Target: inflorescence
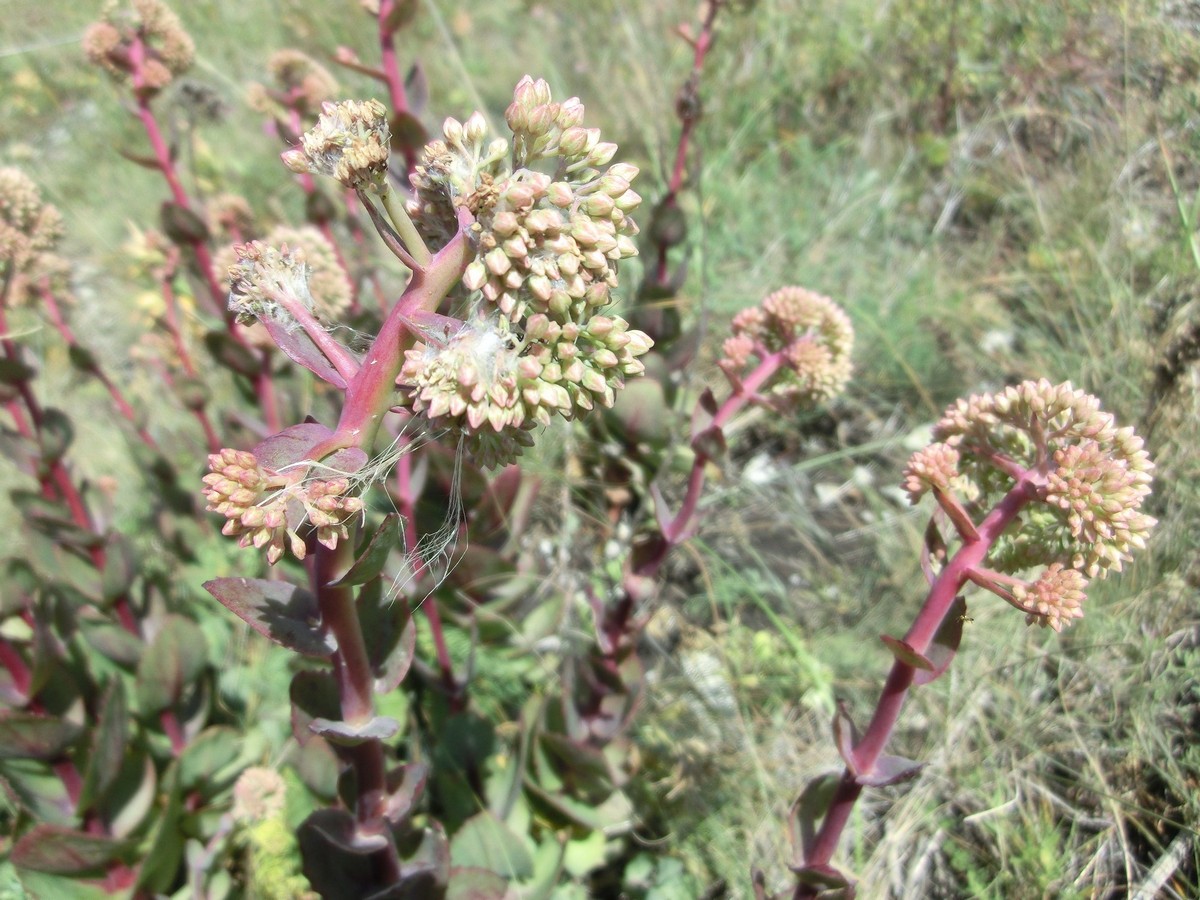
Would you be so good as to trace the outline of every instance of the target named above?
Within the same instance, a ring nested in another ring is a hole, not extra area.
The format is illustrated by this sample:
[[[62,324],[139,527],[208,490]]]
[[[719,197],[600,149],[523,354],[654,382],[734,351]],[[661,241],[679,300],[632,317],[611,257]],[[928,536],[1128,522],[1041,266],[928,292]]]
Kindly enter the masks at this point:
[[[152,94],[161,90],[191,66],[194,56],[194,43],[184,30],[176,14],[158,0],[132,0],[131,11],[118,10],[115,1],[105,4],[101,20],[89,26],[83,37],[83,47],[90,60],[120,81],[134,80],[134,89],[143,94]]]
[[[909,459],[903,486],[914,503],[928,490],[954,518],[993,508],[1020,480],[1032,499],[1017,522],[995,542],[986,560],[993,571],[975,579],[1026,613],[1028,621],[1058,630],[1081,614],[1087,580],[1120,571],[1134,549],[1142,549],[1155,520],[1140,509],[1151,488],[1153,466],[1140,438],[1129,428],[1118,428],[1111,414],[1101,411],[1098,399],[1066,383],[1053,386],[1046,380],[1024,382],[994,394],[976,395],[950,406],[934,431],[935,442]],[[1029,569],[1042,569],[1031,583],[1012,576]]]

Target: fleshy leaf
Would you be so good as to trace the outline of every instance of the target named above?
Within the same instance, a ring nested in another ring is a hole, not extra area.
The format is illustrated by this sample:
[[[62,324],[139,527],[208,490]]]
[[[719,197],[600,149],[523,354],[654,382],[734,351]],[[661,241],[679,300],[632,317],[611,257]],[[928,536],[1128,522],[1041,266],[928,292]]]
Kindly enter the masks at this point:
[[[881,635],[880,639],[889,649],[897,660],[915,669],[925,671],[931,671],[935,668],[930,660],[915,650],[906,641],[887,635]]]
[[[203,632],[195,622],[176,615],[170,615],[141,658],[137,673],[137,687],[139,710],[142,715],[152,715],[175,704],[199,678],[207,664],[207,642]]]
[[[356,551],[356,559],[350,569],[331,586],[359,585],[367,583],[380,575],[391,552],[400,545],[400,517],[396,514],[388,514],[378,528],[362,548]]]
[[[955,656],[960,645],[967,608],[965,600],[961,595],[955,598],[925,654],[932,667],[929,671],[918,670],[914,677],[914,685],[926,685],[938,678],[946,671]]]
[[[209,352],[217,362],[236,373],[253,379],[261,371],[261,365],[257,356],[245,346],[239,343],[224,330],[211,330],[204,335],[204,342]]]
[[[327,382],[341,389],[345,389],[348,385],[345,379],[325,354],[303,328],[290,328],[272,317],[267,317],[262,320],[271,338],[283,353],[294,362],[303,367]]]
[[[19,711],[0,715],[0,759],[35,759],[48,760],[60,756],[78,737],[82,730],[80,726],[60,718]]]
[[[108,836],[91,834],[48,824],[38,824],[18,840],[12,850],[10,859],[15,866],[40,872],[67,875],[82,875],[99,872],[126,849],[126,842]]]
[[[104,794],[117,778],[124,762],[126,746],[128,739],[128,711],[123,682],[118,678],[112,678],[101,702],[98,721],[93,732],[91,752],[88,757],[86,770],[78,804],[80,812],[88,811],[95,801]]]
[[[400,725],[395,719],[384,716],[377,716],[359,726],[343,721],[336,721],[324,718],[314,718],[308,726],[313,733],[323,736],[332,743],[342,746],[355,746],[371,740],[387,740],[399,733]]]
[[[378,694],[386,694],[394,690],[402,681],[408,672],[414,658],[416,642],[416,628],[406,601],[384,595],[380,580],[376,579],[362,589],[358,598],[358,609],[368,656],[375,677],[374,688]]]
[[[355,819],[347,810],[330,808],[314,811],[300,826],[297,836],[303,863],[303,872],[316,892],[326,900],[358,900],[369,895],[376,882],[375,866],[371,856],[385,845],[386,837],[377,834],[372,845],[366,846],[355,838]]]
[[[811,885],[826,889],[851,888],[851,882],[841,871],[827,864],[792,867],[800,884]]]
[[[314,735],[309,726],[314,719],[337,720],[341,714],[339,690],[333,675],[329,672],[301,671],[293,677],[289,690],[289,694],[292,705],[292,726],[294,735],[299,743],[303,745]]]
[[[490,870],[507,878],[526,879],[533,875],[533,860],[526,843],[491,812],[484,810],[464,822],[452,839],[450,847],[452,865]]]
[[[183,791],[201,790],[212,785],[231,782],[237,773],[236,764],[244,742],[244,737],[234,728],[227,726],[214,726],[205,730],[189,743],[179,759],[179,784]]]
[[[843,703],[839,701],[833,724],[834,741],[840,755],[851,773],[857,776],[858,768],[854,753],[854,747],[859,743],[859,734]]]
[[[802,858],[806,858],[817,833],[817,824],[823,819],[827,812],[840,779],[838,775],[831,773],[826,773],[815,778],[808,783],[790,809],[788,823],[794,850],[799,851]]]
[[[286,582],[232,577],[206,581],[203,586],[216,599],[265,637],[287,648],[307,656],[322,658],[330,656],[336,648],[335,641],[322,630],[318,605],[314,596],[307,591]]]
[[[401,824],[409,817],[424,792],[429,774],[429,768],[426,764],[417,762],[405,765],[389,773],[388,782],[390,791],[385,808],[385,816],[394,824]]]
[[[443,900],[504,900],[511,896],[506,879],[493,871],[477,868],[452,867],[449,874],[449,883]]]
[[[887,787],[911,779],[919,773],[925,764],[901,757],[890,755],[880,756],[871,773],[858,776],[857,780],[859,784],[869,787]]]

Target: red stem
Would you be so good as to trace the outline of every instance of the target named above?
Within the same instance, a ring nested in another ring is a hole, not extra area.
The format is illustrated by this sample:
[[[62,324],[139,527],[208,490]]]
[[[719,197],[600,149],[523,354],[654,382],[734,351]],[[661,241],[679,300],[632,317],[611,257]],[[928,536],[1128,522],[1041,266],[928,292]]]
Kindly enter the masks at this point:
[[[410,114],[406,93],[395,48],[394,33],[386,24],[395,9],[395,0],[380,0],[378,17],[381,58],[381,68],[388,88],[393,114]],[[417,163],[416,148],[406,145],[403,150],[407,173],[413,172]]]
[[[965,542],[943,570],[931,588],[921,609],[904,639],[918,654],[925,654],[972,570],[983,561],[994,542],[1037,493],[1043,477],[1032,471],[1024,474],[978,527],[978,539]],[[859,742],[851,751],[855,768],[861,774],[871,774],[894,728],[917,670],[897,657],[887,678],[870,724]],[[805,856],[804,866],[828,866],[862,788],[848,765],[843,773],[819,830]],[[817,897],[817,888],[811,885],[799,885],[794,894],[795,899]]]

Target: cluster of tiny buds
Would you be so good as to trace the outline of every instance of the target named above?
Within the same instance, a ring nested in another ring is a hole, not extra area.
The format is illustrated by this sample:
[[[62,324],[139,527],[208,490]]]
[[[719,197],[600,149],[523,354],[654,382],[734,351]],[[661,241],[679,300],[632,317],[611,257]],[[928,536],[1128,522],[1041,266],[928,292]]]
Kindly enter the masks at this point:
[[[239,547],[266,548],[267,561],[273,566],[288,548],[301,561],[307,554],[306,542],[299,532],[305,524],[316,530],[317,542],[331,549],[348,537],[347,521],[363,511],[361,498],[346,495],[351,483],[345,478],[322,479],[284,475],[263,469],[254,453],[226,448],[208,457],[210,473],[203,477],[208,508],[227,517],[222,534],[239,537]]]
[[[245,768],[233,786],[233,802],[231,812],[234,819],[239,822],[248,823],[260,822],[279,815],[283,812],[286,800],[286,783],[276,769],[259,766]]]
[[[247,103],[259,112],[281,117],[286,110],[293,110],[302,117],[317,116],[325,103],[330,101],[338,93],[338,83],[327,69],[302,51],[288,48],[275,52],[268,61],[267,68],[275,82],[273,87],[260,84],[251,84],[247,92]]]
[[[286,166],[294,172],[330,176],[349,189],[384,193],[387,189],[386,177],[390,138],[390,130],[385,106],[377,100],[360,101],[348,100],[336,103],[325,102],[316,125],[302,136],[300,146],[285,152],[281,157]]]
[[[287,322],[292,319],[284,307],[291,302],[298,302],[325,321],[336,321],[349,307],[352,297],[352,286],[332,246],[319,230],[311,226],[299,228],[280,226],[270,231],[264,240],[226,247],[216,253],[213,262],[214,276],[229,289],[229,307],[244,325],[252,319],[275,319]]]
[[[581,127],[585,109],[579,99],[574,97],[560,103],[553,102],[548,82],[525,75],[515,88],[513,101],[505,111],[505,119],[513,135],[513,168],[525,167],[538,160],[554,157],[561,158],[568,173],[587,168],[596,169],[608,165],[618,149],[614,143],[600,141],[600,130]]]
[[[789,286],[773,292],[758,306],[742,310],[732,319],[732,336],[725,341],[719,365],[736,388],[752,359],[762,360],[773,354],[781,355],[780,377],[773,380],[766,394],[774,404],[782,406],[811,405],[827,401],[844,390],[852,372],[853,327],[846,313],[831,299],[801,287]]]
[[[569,419],[583,414],[597,406],[611,407],[626,377],[641,374],[645,367],[638,358],[652,346],[649,338],[617,316],[594,316],[582,327],[572,322],[561,326],[541,313],[527,319],[524,335],[518,335],[504,316],[473,320],[441,340],[433,338],[408,351],[399,381],[414,411],[422,414],[436,426],[462,433],[474,460],[484,468],[509,463],[531,442],[530,428],[548,424],[555,413]]]
[[[167,86],[173,78],[189,68],[194,58],[194,44],[183,28],[176,14],[158,0],[132,0],[131,10],[122,13],[112,1],[105,5],[101,20],[89,26],[81,40],[87,57],[115,78],[125,80],[132,78],[135,89],[144,94],[152,94]],[[135,44],[141,48],[134,53]]]
[[[976,395],[951,405],[934,430],[935,443],[914,454],[905,470],[903,487],[914,503],[929,490],[957,524],[969,515],[967,508],[985,512],[1019,483],[1027,504],[1018,528],[1008,530],[989,550],[987,561],[996,572],[1012,575],[1027,568],[1044,567],[1032,584],[1004,577],[1011,590],[996,584],[993,591],[1026,612],[1030,621],[1058,630],[1081,614],[1087,580],[1120,570],[1134,550],[1143,549],[1155,520],[1140,509],[1151,490],[1153,466],[1140,438],[1129,428],[1118,428],[1111,414],[1101,411],[1098,399],[1066,383],[1054,385],[1044,379],[1008,387],[999,393]]]
[[[0,273],[10,277],[31,272],[40,268],[62,235],[62,218],[56,207],[44,202],[35,183],[18,168],[3,166],[0,170]]]

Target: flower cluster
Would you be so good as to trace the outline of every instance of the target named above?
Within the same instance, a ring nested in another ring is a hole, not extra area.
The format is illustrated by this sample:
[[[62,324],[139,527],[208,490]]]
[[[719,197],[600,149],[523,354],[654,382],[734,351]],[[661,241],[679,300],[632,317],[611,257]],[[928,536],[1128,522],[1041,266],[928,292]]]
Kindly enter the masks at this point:
[[[1155,520],[1140,509],[1151,488],[1153,466],[1140,438],[1129,428],[1117,428],[1112,415],[1101,411],[1098,399],[1067,383],[1053,385],[1044,379],[1008,387],[999,393],[976,395],[951,405],[933,431],[937,442],[914,455],[906,469],[904,487],[915,503],[928,487],[942,492],[938,501],[966,515],[966,510],[987,511],[1002,499],[1021,478],[1031,494],[1019,522],[1000,537],[989,551],[987,562],[996,572],[1012,574],[1041,567],[1042,573],[1030,584],[1005,576],[1002,583],[1017,585],[1010,590],[997,583],[993,590],[1027,613],[1030,621],[1057,629],[1080,615],[1087,579],[1121,570],[1133,550],[1143,548]],[[953,479],[958,496],[947,496]]]
[[[639,358],[653,343],[619,317],[600,313],[614,300],[618,260],[635,255],[637,226],[628,215],[642,199],[629,187],[637,168],[618,164],[601,171],[615,154],[615,145],[599,141],[599,130],[581,127],[584,108],[576,98],[554,104],[547,83],[526,77],[519,83],[505,117],[514,140],[489,139],[484,118],[478,112],[463,122],[445,120],[442,138],[428,144],[412,178],[414,196],[407,209],[419,228],[437,243],[447,241],[457,228],[456,209],[466,208],[476,220],[470,231],[478,256],[465,270],[462,283],[471,292],[465,326],[455,334],[430,339],[407,353],[400,383],[413,407],[439,426],[460,430],[480,461],[495,465],[509,461],[531,442],[527,430],[557,414],[573,419],[597,406],[611,407],[626,378],[645,370]]]
[[[280,307],[281,296],[298,301],[324,321],[336,321],[350,306],[352,295],[352,286],[332,246],[319,230],[311,226],[297,228],[278,226],[270,231],[264,240],[224,248],[214,255],[213,265],[214,275],[230,292],[230,307],[242,320],[289,317]]]
[[[752,358],[762,359],[773,353],[782,354],[783,376],[774,381],[767,394],[774,403],[784,406],[811,405],[831,399],[843,390],[852,372],[853,328],[846,313],[829,298],[800,287],[788,286],[767,296],[760,305],[740,311],[732,320],[732,335],[725,342],[719,366],[736,385]]]
[[[0,273],[25,274],[44,267],[50,260],[50,254],[62,234],[62,217],[55,207],[44,202],[35,183],[18,168],[4,166],[0,171]]]
[[[316,126],[302,136],[300,146],[281,154],[285,165],[294,172],[318,174],[332,177],[347,188],[382,193],[387,190],[386,176],[390,136],[386,108],[377,100],[362,101],[348,100],[337,103],[324,102]]]
[[[571,322],[561,326],[542,313],[529,318],[522,339],[503,316],[472,320],[441,340],[433,338],[408,351],[400,378],[415,412],[421,413],[437,428],[448,428],[463,434],[472,458],[485,468],[509,462],[533,441],[529,432],[534,426],[548,424],[555,413],[571,419],[599,405],[611,408],[625,376],[640,374],[645,369],[638,357],[650,347],[649,339],[640,331],[631,331],[621,317],[593,316],[583,328]]]
[[[207,508],[227,517],[221,532],[228,536],[239,536],[239,546],[266,547],[267,561],[273,565],[281,558],[286,546],[297,559],[305,559],[306,543],[298,531],[306,524],[315,529],[317,542],[331,549],[348,536],[347,522],[363,510],[362,499],[347,495],[351,485],[346,478],[317,479],[270,472],[263,469],[254,453],[226,448],[208,457],[210,473],[205,476]]]
[[[194,58],[194,44],[183,28],[176,14],[158,0],[132,0],[131,10],[119,11],[114,1],[106,4],[100,21],[89,26],[83,37],[83,47],[89,59],[119,80],[133,79],[135,88],[142,93],[154,93],[167,86],[173,78],[189,68]]]
[[[286,782],[275,769],[259,766],[245,768],[238,777],[233,788],[233,802],[231,812],[234,819],[240,822],[259,822],[279,815],[283,812],[286,800]]]
[[[268,60],[268,70],[275,82],[275,87],[252,83],[247,93],[247,100],[252,109],[286,120],[285,111],[290,109],[305,117],[317,116],[325,103],[330,101],[338,93],[338,84],[330,72],[322,65],[303,52],[295,49],[286,49],[275,52]]]

